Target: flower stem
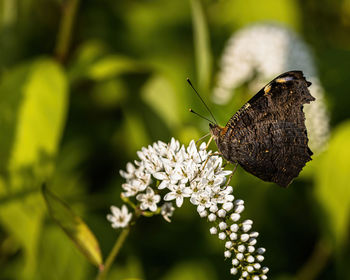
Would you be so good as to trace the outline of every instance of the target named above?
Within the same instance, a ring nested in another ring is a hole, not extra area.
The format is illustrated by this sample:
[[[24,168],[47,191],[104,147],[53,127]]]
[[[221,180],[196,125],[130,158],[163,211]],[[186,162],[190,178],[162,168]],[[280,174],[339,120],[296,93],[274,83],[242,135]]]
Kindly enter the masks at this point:
[[[62,17],[59,28],[57,40],[55,50],[55,55],[58,60],[63,63],[67,57],[72,38],[73,26],[79,5],[80,0],[66,0],[64,4],[63,9]]]
[[[104,280],[106,277],[110,269],[110,268],[119,252],[127,237],[130,231],[130,230],[129,226],[128,228],[125,228],[120,234],[106,260],[104,266],[101,266],[101,267],[97,276],[96,280]]]
[[[295,279],[302,280],[309,280],[318,279],[318,277],[326,266],[328,262],[332,252],[332,249],[330,245],[326,240],[322,239],[320,240],[319,240],[317,244],[316,244],[313,252],[305,264],[296,275]]]

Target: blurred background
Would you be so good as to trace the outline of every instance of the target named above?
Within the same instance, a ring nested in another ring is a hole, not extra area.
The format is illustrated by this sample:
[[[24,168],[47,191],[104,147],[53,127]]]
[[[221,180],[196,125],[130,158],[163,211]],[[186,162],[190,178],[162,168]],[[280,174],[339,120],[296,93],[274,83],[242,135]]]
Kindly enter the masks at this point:
[[[350,161],[349,83],[350,49],[350,0],[306,0],[255,1],[251,0],[98,0],[0,0],[0,279],[95,279],[97,272],[49,216],[40,189],[44,182],[84,220],[98,240],[104,257],[108,255],[118,235],[105,218],[111,205],[121,205],[120,195],[122,180],[118,172],[129,162],[136,159],[136,151],[158,139],[167,142],[174,137],[187,145],[191,139],[198,139],[208,132],[208,122],[187,112],[192,108],[205,116],[209,116],[186,82],[188,76],[208,103],[219,123],[224,125],[236,110],[240,107],[267,82],[284,71],[298,69],[314,84],[309,88],[318,101],[305,106],[311,146],[314,153],[313,159],[288,189],[261,181],[239,168],[232,181],[235,196],[245,200],[246,210],[243,217],[254,220],[254,229],[260,233],[258,245],[267,248],[264,264],[270,268],[269,279],[350,279],[349,265]],[[229,274],[230,262],[224,261],[223,244],[208,232],[209,224],[198,216],[194,207],[188,202],[175,212],[172,223],[168,224],[160,217],[140,219],[129,237],[107,279],[215,280],[220,279],[237,279]]]

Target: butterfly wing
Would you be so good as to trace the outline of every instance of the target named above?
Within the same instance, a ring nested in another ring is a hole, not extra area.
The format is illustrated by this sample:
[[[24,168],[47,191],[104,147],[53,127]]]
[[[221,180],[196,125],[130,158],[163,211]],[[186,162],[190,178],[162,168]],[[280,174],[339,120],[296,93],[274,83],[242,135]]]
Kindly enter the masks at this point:
[[[221,147],[219,149],[227,159],[233,162],[238,162],[245,170],[266,181],[274,182],[284,187],[288,186],[291,182],[300,172],[307,162],[311,160],[312,153],[308,146],[308,142],[307,133],[305,125],[305,116],[303,110],[303,104],[308,103],[314,100],[307,87],[311,84],[305,80],[301,71],[290,71],[279,76],[273,80],[261,90],[240,109],[229,121],[221,134],[219,142]]]

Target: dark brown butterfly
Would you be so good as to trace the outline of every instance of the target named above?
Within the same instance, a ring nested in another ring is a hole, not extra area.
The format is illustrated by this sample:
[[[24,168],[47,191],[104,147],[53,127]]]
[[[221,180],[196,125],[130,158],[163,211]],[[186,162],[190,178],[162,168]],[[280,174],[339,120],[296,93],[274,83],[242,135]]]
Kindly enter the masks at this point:
[[[210,131],[217,145],[219,151],[228,161],[239,164],[247,171],[265,181],[274,182],[283,187],[287,187],[300,172],[307,162],[311,160],[312,151],[308,148],[308,141],[303,105],[315,100],[307,88],[312,84],[306,80],[301,71],[290,71],[278,76],[263,88],[230,118],[225,128],[210,122]]]

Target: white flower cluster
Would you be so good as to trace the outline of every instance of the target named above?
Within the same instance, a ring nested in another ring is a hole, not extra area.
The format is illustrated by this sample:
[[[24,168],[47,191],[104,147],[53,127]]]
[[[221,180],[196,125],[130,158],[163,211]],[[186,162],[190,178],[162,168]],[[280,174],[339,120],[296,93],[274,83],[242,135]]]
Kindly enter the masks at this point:
[[[267,279],[266,274],[268,270],[260,264],[263,259],[264,248],[255,249],[257,232],[250,232],[253,222],[249,220],[239,223],[241,212],[245,209],[243,200],[234,200],[233,187],[225,185],[226,177],[233,171],[224,170],[222,158],[212,154],[206,150],[206,143],[202,143],[198,150],[194,141],[191,141],[187,148],[174,139],[168,144],[159,141],[137,153],[140,160],[127,164],[127,171],[120,171],[121,176],[127,181],[122,186],[123,190],[122,197],[130,202],[133,198],[132,206],[138,211],[142,211],[140,215],[161,214],[168,223],[175,209],[171,201],[175,201],[176,207],[181,207],[186,197],[196,207],[200,217],[207,217],[208,221],[218,223],[210,229],[210,234],[218,234],[219,239],[226,240],[224,258],[232,258],[232,266],[231,273],[236,274],[240,272],[242,278],[251,279]],[[126,227],[131,218],[124,204],[121,211],[115,205],[111,208],[113,215],[107,215],[108,220],[112,222],[112,227]]]
[[[222,165],[222,158],[217,156],[210,156],[206,149],[206,144],[202,143],[198,150],[193,140],[186,148],[173,138],[168,145],[160,141],[137,152],[141,161],[135,161],[135,165],[131,163],[127,163],[127,171],[120,171],[121,176],[125,178],[127,182],[122,185],[124,197],[131,197],[136,196],[136,200],[140,202],[140,209],[155,212],[160,201],[160,195],[155,193],[151,186],[155,181],[160,182],[155,188],[157,193],[165,192],[163,199],[166,201],[175,201],[177,207],[181,207],[185,198],[188,197],[192,203],[198,205],[198,209],[202,209],[204,199],[209,199],[210,195],[215,191],[218,196],[217,203],[223,203],[225,194],[220,192],[220,187],[225,180],[227,175],[232,171],[223,170]],[[165,208],[172,209],[168,202],[167,207],[163,207],[163,212]],[[170,213],[166,212],[168,217]]]
[[[256,248],[258,232],[254,231],[251,231],[253,222],[252,220],[244,220],[243,222],[239,222],[241,218],[241,214],[244,210],[244,200],[238,199],[233,201],[230,205],[226,204],[222,205],[221,210],[214,206],[209,208],[208,220],[215,223],[215,226],[211,227],[209,231],[213,236],[217,234],[219,239],[225,241],[225,246],[224,257],[232,260],[232,267],[230,271],[233,275],[240,273],[240,279],[247,279],[262,280],[267,279],[267,273],[269,269],[266,267],[262,267],[261,263],[264,259],[263,254],[267,251],[263,248]],[[228,187],[230,190],[232,193],[232,188]]]
[[[324,91],[320,83],[310,50],[306,44],[290,30],[284,27],[272,24],[256,24],[240,30],[233,35],[229,40],[224,50],[220,63],[220,70],[217,76],[217,82],[213,94],[214,101],[219,104],[225,104],[230,100],[234,93],[234,89],[249,81],[250,83],[250,91],[253,93],[257,92],[263,86],[273,78],[284,72],[292,70],[302,70],[307,78],[312,84],[309,91],[317,100],[305,106],[306,120],[312,150],[319,151],[325,146],[329,137],[329,119],[324,100]]]

